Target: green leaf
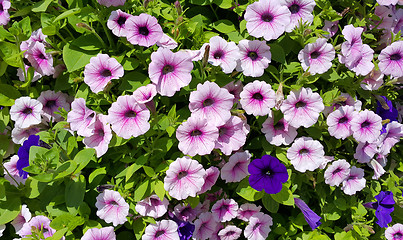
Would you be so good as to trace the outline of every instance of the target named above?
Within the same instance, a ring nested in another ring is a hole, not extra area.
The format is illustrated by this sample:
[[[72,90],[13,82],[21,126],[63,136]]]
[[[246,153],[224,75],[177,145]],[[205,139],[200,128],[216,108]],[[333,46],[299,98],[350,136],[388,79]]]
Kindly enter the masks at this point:
[[[63,48],[63,59],[65,64],[68,71],[68,72],[72,72],[81,68],[82,68],[89,63],[91,58],[96,56],[99,52],[98,50],[90,51],[84,50],[78,47],[71,44],[66,44]]]
[[[92,188],[98,185],[102,180],[106,174],[106,168],[104,167],[94,170],[89,176],[89,178],[88,180]]]
[[[130,166],[127,170],[125,177],[125,181],[127,182],[133,175],[136,171],[142,167],[147,161],[147,157],[146,157],[143,155],[142,155],[131,165]]]
[[[338,240],[352,240],[356,239],[352,236],[352,231],[348,231],[350,232],[343,232],[337,233],[333,236],[336,237],[333,239]]]
[[[190,0],[190,3],[196,5],[207,5],[211,3],[211,1],[209,0]]]
[[[232,5],[233,1],[231,0],[213,0],[213,3],[220,7],[220,8],[227,9],[232,7]]]
[[[270,51],[272,55],[272,60],[273,60],[280,63],[285,63],[285,54],[283,48],[278,44],[271,44],[270,47]]]
[[[65,200],[67,208],[70,213],[74,215],[78,213],[78,209],[79,207],[83,202],[86,189],[86,181],[84,176],[80,175],[79,177],[67,182],[65,190]]]
[[[86,148],[88,149],[84,149],[77,153],[73,160],[78,165],[77,169],[73,172],[73,175],[78,173],[80,171],[87,166],[87,165],[92,159],[95,153],[95,150],[91,148]]]
[[[283,185],[282,190],[278,193],[276,194],[272,194],[271,197],[277,202],[281,204],[292,206],[294,206],[294,198],[292,193],[287,187]]]
[[[279,203],[274,200],[271,196],[270,194],[265,194],[262,199],[263,206],[270,212],[273,213],[277,213],[277,212],[279,208]]]
[[[147,180],[143,182],[135,189],[134,196],[134,201],[137,202],[143,199],[146,192],[149,186],[149,180]]]
[[[76,14],[80,12],[80,8],[72,8],[74,9],[70,9],[66,11],[59,15],[55,18],[54,22],[56,22],[68,17]]]
[[[1,156],[4,156],[6,153],[10,145],[10,141],[11,141],[10,137],[6,135],[0,135],[0,152]]]
[[[148,166],[143,166],[144,171],[147,175],[147,176],[151,177],[151,178],[155,176],[155,172],[154,172],[153,168],[152,168]]]
[[[66,161],[56,169],[56,170],[53,174],[53,178],[55,179],[62,178],[72,173],[77,167],[77,166],[76,162],[72,161]]]
[[[56,230],[60,230],[66,228],[67,226],[68,230],[68,231],[72,231],[78,226],[84,224],[85,221],[83,217],[77,216],[75,216],[71,214],[65,214],[61,215],[52,220],[52,221],[50,224],[50,226]]]
[[[21,202],[20,198],[16,197],[9,197],[8,196],[7,201],[0,201],[0,225],[6,224],[6,223],[10,222],[16,218],[20,211],[21,207]]]
[[[71,42],[71,45],[79,48],[86,51],[90,51],[99,50],[103,48],[102,44],[99,40],[93,33],[89,34],[83,35]]]
[[[44,0],[39,2],[38,2],[33,5],[32,11],[35,12],[45,12],[47,9],[49,5],[53,0]]]
[[[60,240],[68,230],[68,228],[67,227],[56,231],[51,237],[47,237],[46,240]],[[52,220],[51,224],[52,224],[54,220]]]
[[[142,73],[141,72],[133,71],[124,75],[120,80],[121,83],[118,89],[121,91],[127,91],[132,92],[138,88],[144,84],[142,83],[146,81],[148,77]]]
[[[164,199],[165,193],[164,183],[161,181],[157,179],[155,183],[154,190],[155,194],[159,197],[161,201]]]
[[[240,196],[249,201],[256,201],[260,199],[264,196],[264,192],[262,191],[258,191],[254,189],[250,186],[248,178],[246,178],[241,181],[236,190],[236,193]]]
[[[213,28],[222,33],[228,33],[236,31],[235,25],[230,21],[226,19],[222,20],[220,20],[213,23],[212,26]]]
[[[25,196],[31,199],[37,198],[44,189],[46,188],[47,184],[47,183],[40,182],[37,180],[32,178],[28,178],[25,184]]]
[[[5,106],[10,106],[14,105],[15,99],[16,99],[22,96],[21,95],[19,91],[15,88],[12,86],[8,84],[0,84],[0,105]],[[1,45],[1,41],[0,43]]]

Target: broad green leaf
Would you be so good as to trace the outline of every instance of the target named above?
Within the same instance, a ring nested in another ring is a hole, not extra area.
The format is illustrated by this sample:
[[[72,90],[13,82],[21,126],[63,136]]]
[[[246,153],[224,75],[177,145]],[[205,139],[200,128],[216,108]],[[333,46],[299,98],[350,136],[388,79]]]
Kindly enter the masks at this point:
[[[250,186],[248,178],[244,178],[239,184],[236,190],[236,193],[240,196],[249,201],[256,201],[260,199],[264,196],[265,193],[262,191],[258,191],[254,189]]]
[[[81,68],[82,68],[89,63],[91,58],[95,56],[99,53],[99,50],[90,51],[84,50],[78,47],[71,44],[66,44],[63,48],[63,59],[65,64],[68,71],[68,72],[72,72]]]
[[[277,202],[281,204],[292,206],[294,205],[294,198],[292,193],[287,187],[283,185],[282,189],[279,193],[275,194],[272,194],[271,197]]]
[[[262,199],[263,206],[270,212],[273,213],[277,213],[277,212],[279,208],[279,203],[274,200],[271,196],[270,194],[265,194]]]
[[[71,214],[64,214],[60,216],[59,216],[52,220],[52,221],[50,224],[50,226],[56,230],[60,230],[66,227],[68,228],[68,231],[72,231],[73,230],[78,226],[84,224],[85,221],[83,217],[77,216],[75,216]]]
[[[0,201],[0,225],[6,224],[6,223],[10,222],[16,218],[20,211],[21,207],[21,201],[19,197],[7,197],[7,201]]]
[[[54,22],[60,21],[61,20],[72,15],[73,15],[77,14],[80,10],[80,8],[72,8],[74,9],[70,9],[64,12],[54,19]]]
[[[220,8],[227,9],[232,7],[233,1],[231,0],[213,0],[213,3],[219,6]]]
[[[0,135],[0,152],[1,156],[4,156],[6,153],[10,145],[10,141],[11,141],[10,137],[6,135]]]
[[[96,185],[98,185],[106,174],[106,168],[104,167],[96,169],[89,175],[89,176],[88,180],[91,185],[91,186]]]
[[[37,180],[32,178],[28,178],[25,184],[25,196],[31,199],[37,198],[43,191],[46,188],[47,184],[47,183],[40,182]]]
[[[71,42],[71,45],[79,48],[83,50],[90,51],[99,50],[103,48],[102,44],[98,38],[93,34],[85,34],[87,35],[83,35]]]
[[[39,2],[38,2],[33,5],[32,11],[35,12],[45,12],[47,9],[49,5],[53,0],[43,0]]]
[[[79,207],[83,202],[86,189],[86,181],[84,176],[80,175],[79,177],[67,182],[65,190],[65,200],[68,211],[75,216],[78,212]]]
[[[142,167],[147,161],[147,157],[146,157],[143,155],[142,155],[128,168],[127,169],[125,177],[125,181],[127,182],[133,175],[136,171]]]
[[[272,60],[273,60],[280,63],[285,63],[285,54],[283,48],[283,47],[278,44],[271,44],[270,47],[270,51],[272,55]]]
[[[53,178],[55,179],[62,178],[72,173],[77,167],[77,163],[73,161],[66,161],[56,169],[56,170],[53,174]]]
[[[10,106],[14,105],[15,99],[16,99],[22,96],[21,95],[19,91],[17,89],[10,85],[6,84],[0,84],[0,105],[5,106]]]
[[[155,183],[154,189],[155,195],[156,193],[158,197],[159,197],[161,201],[164,199],[165,194],[164,183],[161,181],[157,179]]]
[[[135,189],[134,196],[134,201],[137,202],[143,199],[146,192],[150,184],[149,185],[149,180],[147,180],[143,182]]]
[[[236,31],[235,25],[230,21],[225,19],[223,20],[219,20],[215,22],[212,24],[213,28],[222,33],[228,33]]]
[[[73,160],[78,166],[76,170],[72,173],[74,174],[78,173],[80,171],[87,166],[87,165],[91,160],[93,157],[95,153],[95,150],[91,148],[86,148],[88,149],[84,149],[77,153]]]
[[[47,237],[46,240],[60,240],[68,230],[68,228],[67,227],[56,231],[51,237]],[[54,220],[53,219],[51,223],[53,223]]]

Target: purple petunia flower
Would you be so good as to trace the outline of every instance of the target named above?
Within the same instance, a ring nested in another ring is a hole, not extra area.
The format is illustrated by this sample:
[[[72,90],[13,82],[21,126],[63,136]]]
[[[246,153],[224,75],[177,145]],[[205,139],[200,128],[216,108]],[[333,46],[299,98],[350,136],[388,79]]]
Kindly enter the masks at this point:
[[[195,239],[205,240],[210,238],[215,231],[218,224],[214,219],[211,212],[205,212],[201,213],[198,219],[194,222],[195,226],[195,228],[193,236]]]
[[[192,79],[191,72],[193,68],[193,64],[189,54],[185,52],[178,52],[174,53],[168,49],[160,48],[156,52],[151,53],[151,62],[148,71],[150,79],[157,87],[157,92],[163,96],[172,96],[183,87],[188,85]]]
[[[127,220],[127,217],[129,213],[129,204],[125,200],[120,194],[119,192],[112,190],[105,190],[96,197],[97,202],[95,204],[98,210],[97,209],[96,215],[107,223],[113,223],[114,227],[120,224],[124,224]]]
[[[206,173],[203,178],[204,178],[205,181],[200,191],[197,193],[198,195],[208,191],[214,186],[220,174],[220,170],[217,168],[213,166],[209,167],[211,168],[206,169]]]
[[[179,219],[174,215],[171,213],[169,213],[169,218],[173,220],[177,223],[178,227],[177,231],[179,236],[179,240],[187,240],[191,239],[195,229],[195,225],[191,223],[188,221],[183,221]],[[167,238],[170,239],[172,238]],[[163,239],[165,239],[164,237]]]
[[[345,194],[350,195],[354,195],[357,191],[361,191],[366,185],[366,180],[364,177],[364,169],[358,168],[354,166],[352,166],[352,167],[349,174],[345,180],[343,181],[341,189],[342,189]]]
[[[390,75],[393,77],[403,77],[403,41],[397,41],[388,46],[382,50],[378,57],[379,63],[378,65],[381,72],[386,75]]]
[[[142,46],[149,47],[155,44],[162,38],[163,34],[162,27],[158,24],[158,20],[154,17],[145,13],[143,13],[138,16],[132,16],[127,19],[125,23],[125,28],[127,29],[126,36],[128,41],[134,45],[138,45]]]
[[[247,114],[252,114],[256,116],[263,116],[267,115],[271,116],[271,110],[275,105],[275,100],[276,98],[274,90],[272,90],[271,85],[266,83],[267,82],[255,80],[254,82],[249,83],[245,86],[244,86],[243,90],[240,94],[240,103]]]
[[[112,79],[118,79],[124,75],[124,70],[121,64],[114,58],[109,57],[107,54],[98,54],[97,56],[90,59],[90,63],[85,66],[84,73],[84,81],[90,88],[92,92],[97,93],[104,90],[105,88]]]
[[[271,194],[275,194],[281,191],[282,187],[282,183],[287,182],[289,176],[288,175],[287,170],[284,164],[280,163],[278,159],[269,155],[265,155],[260,159],[256,159],[251,162],[248,167],[248,172],[251,174],[249,178],[249,182],[252,188],[258,191],[262,191],[264,189],[266,193]]]
[[[247,151],[243,152],[237,152],[230,157],[228,162],[222,167],[221,172],[221,179],[225,180],[227,182],[225,183],[232,182],[238,182],[240,181],[248,175],[249,175],[248,170],[248,166],[250,163],[251,154]]]
[[[236,116],[231,116],[229,120],[225,124],[218,127],[219,135],[217,140],[215,143],[215,148],[220,150],[226,155],[230,155],[234,151],[238,150],[245,144],[247,135],[249,132],[249,126],[240,118]]]
[[[365,90],[371,90],[369,91],[377,90],[382,86],[384,82],[383,80],[384,74],[383,74],[378,70],[373,70],[362,80],[361,85],[361,87]]]
[[[369,163],[370,161],[378,151],[378,144],[376,143],[360,142],[357,147],[356,149],[356,153],[354,154],[354,158],[358,160],[359,163]]]
[[[377,142],[378,144],[378,149],[380,154],[385,156],[390,153],[391,148],[397,143],[398,143],[403,136],[403,125],[395,121],[388,124],[387,125],[385,129],[385,132],[380,135],[380,137]]]
[[[180,240],[178,232],[178,225],[175,221],[169,220],[160,220],[162,221],[158,221],[154,224],[149,224],[145,229],[143,237],[142,235],[142,240],[163,240],[167,239],[172,240]]]
[[[135,209],[141,216],[149,216],[154,218],[158,218],[162,216],[166,213],[168,209],[169,201],[164,197],[162,202],[160,199],[156,194],[154,194],[140,201],[136,204]]]
[[[351,129],[353,133],[353,137],[359,142],[367,142],[371,143],[376,141],[380,135],[382,127],[382,121],[381,117],[376,114],[373,111],[365,110],[360,112],[351,120]]]
[[[53,75],[55,71],[55,70],[53,66],[53,58],[51,54],[45,52],[45,45],[42,43],[37,41],[32,43],[31,43],[26,53],[27,54],[27,58],[30,63],[35,69],[38,72],[42,75],[48,75],[46,76]]]
[[[92,228],[88,229],[82,237],[81,240],[116,240],[116,235],[112,226],[108,226],[110,227],[96,228]]]
[[[305,219],[313,231],[316,228],[321,225],[320,219],[322,218],[319,216],[309,208],[307,204],[302,200],[298,198],[294,198],[295,204],[302,212],[303,214]]]
[[[9,16],[8,10],[11,6],[11,4],[9,0],[0,0],[0,25],[7,25],[10,19],[10,14]]]
[[[323,28],[322,29],[322,30],[327,32],[330,34],[324,34],[323,36],[328,39],[332,37],[337,33],[338,29],[338,25],[339,21],[335,21],[333,22],[326,20],[325,19],[325,23]]]
[[[218,222],[225,222],[229,221],[237,216],[237,212],[239,207],[237,202],[235,200],[231,199],[220,199],[212,206],[211,211],[214,219]]]
[[[317,42],[307,44],[298,54],[298,58],[301,63],[302,68],[306,71],[313,75],[317,74],[321,74],[326,72],[330,69],[332,65],[332,61],[335,57],[335,50],[332,44],[328,43],[325,38],[320,38],[315,41]]]
[[[51,90],[47,90],[42,92],[41,93],[37,100],[42,103],[43,107],[42,109],[43,113],[43,116],[46,121],[50,121],[51,119],[53,120],[60,121],[64,118],[61,115],[54,113],[59,111],[59,108],[62,108],[66,110],[66,111],[70,111],[70,105],[67,101],[67,99],[68,95],[61,92],[57,92],[57,93]]]
[[[323,146],[320,142],[309,137],[301,137],[296,139],[289,149],[287,151],[287,157],[296,170],[300,172],[305,172],[306,170],[313,171],[321,166],[325,160],[324,154],[324,150]]]
[[[19,149],[18,152],[18,156],[19,158],[16,166],[19,172],[19,176],[25,179],[28,177],[28,173],[22,169],[29,166],[29,153],[31,146],[40,146],[39,140],[39,136],[35,135],[31,135],[23,144]]]
[[[284,118],[280,119],[275,125],[274,122],[274,118],[270,117],[268,117],[264,123],[262,125],[262,130],[261,130],[265,135],[265,137],[268,142],[273,145],[279,146],[283,144],[284,145],[288,145],[292,143],[297,135],[297,129],[287,123]]]
[[[24,224],[19,233],[19,235],[23,238],[33,234],[32,232],[34,228],[42,232],[44,237],[47,238],[52,237],[54,233],[55,235],[56,230],[51,227],[50,226],[51,221],[48,217],[40,215],[32,218],[28,223]]]
[[[103,5],[107,7],[113,6],[117,7],[115,6],[123,6],[125,4],[126,0],[97,0],[100,5]]]
[[[267,239],[268,235],[271,231],[270,226],[274,225],[273,224],[272,217],[266,214],[261,213],[263,212],[258,212],[249,218],[249,223],[245,228],[244,232],[244,236],[249,240],[260,240]]]
[[[351,129],[351,125],[350,123],[352,120],[358,113],[355,111],[353,106],[342,106],[328,115],[327,120],[328,130],[330,135],[333,136],[338,139],[343,139],[343,140],[347,137],[352,135],[353,133]]]
[[[32,99],[29,97],[21,97],[17,99],[16,99],[14,104],[15,105],[11,106],[10,112],[10,116],[11,120],[15,121],[16,128],[17,127],[22,128],[24,129],[29,127],[40,123],[41,121],[41,114],[43,106],[38,100]]]
[[[233,225],[228,225],[223,229],[221,229],[218,233],[219,240],[234,240],[239,238],[243,230]]]
[[[291,13],[287,7],[274,0],[260,0],[248,6],[245,12],[246,28],[251,36],[258,38],[263,37],[267,41],[277,38],[284,33],[286,27],[290,22]]]
[[[388,227],[385,232],[385,236],[387,240],[402,240],[403,238],[403,224],[397,223],[392,226],[393,227]]]
[[[112,11],[107,23],[108,28],[111,30],[113,34],[119,37],[126,37],[127,35],[128,30],[126,26],[126,22],[129,17],[131,17],[133,16],[129,14],[124,12],[119,9],[115,10],[117,11]]]
[[[86,147],[95,149],[98,158],[102,156],[108,151],[108,147],[110,142],[112,138],[112,132],[110,126],[110,125],[107,121],[107,116],[100,114],[98,114],[94,123],[89,126],[89,127],[92,131],[92,135],[84,138],[83,143],[84,143]]]
[[[384,120],[388,119],[390,122],[397,121],[398,116],[398,112],[396,108],[393,105],[392,101],[390,101],[387,97],[383,96],[379,96],[384,100],[384,103],[382,105],[377,99],[377,105],[376,112],[374,112],[378,115]],[[384,128],[387,126],[383,126],[383,128]],[[383,129],[383,133],[384,131],[385,129]]]
[[[308,24],[310,25],[313,21],[314,18],[312,14],[313,10],[315,6],[316,5],[314,0],[284,0],[283,6],[284,5],[288,8],[291,13],[290,22],[286,27],[285,31],[290,32],[294,29],[299,26],[300,22],[304,24]]]
[[[346,180],[350,173],[350,165],[346,160],[342,159],[340,160],[334,161],[326,170],[324,174],[325,182],[327,184],[331,186],[337,186],[345,180]]]
[[[265,41],[254,40],[252,41],[244,39],[240,41],[238,45],[241,55],[241,56],[238,60],[236,70],[243,73],[245,76],[258,77],[262,76],[264,72],[264,69],[266,69],[271,61],[271,55],[270,48]]]
[[[376,223],[381,227],[384,228],[388,227],[388,223],[392,222],[392,217],[389,215],[394,211],[394,207],[395,201],[393,198],[393,193],[390,191],[381,191],[378,195],[374,196],[377,201],[378,202],[373,202],[365,203],[364,206],[368,208],[371,208],[376,210],[375,214],[378,220]]]

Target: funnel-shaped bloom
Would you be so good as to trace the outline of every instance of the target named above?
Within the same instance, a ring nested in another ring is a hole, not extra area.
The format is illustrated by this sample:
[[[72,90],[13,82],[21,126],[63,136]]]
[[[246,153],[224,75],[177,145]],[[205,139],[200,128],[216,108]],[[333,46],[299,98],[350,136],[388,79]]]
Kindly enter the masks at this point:
[[[310,24],[312,23],[314,18],[312,13],[315,6],[316,5],[314,0],[284,0],[284,5],[288,8],[291,13],[290,22],[286,27],[285,31],[290,32],[294,29],[299,26],[300,22],[304,24]]]
[[[90,136],[92,135],[92,131],[89,127],[95,120],[96,113],[94,111],[87,108],[85,99],[81,98],[77,98],[72,102],[71,106],[71,110],[68,114],[67,116],[67,120],[70,124],[70,129],[74,131],[77,131],[77,134],[83,136]]]
[[[292,145],[287,151],[287,157],[296,170],[300,172],[305,172],[306,170],[313,171],[321,166],[321,164],[325,161],[324,154],[324,148],[320,142],[309,137],[301,137],[296,139]]]
[[[22,169],[29,166],[29,152],[31,147],[34,146],[39,146],[39,136],[35,135],[31,135],[23,144],[18,150],[18,158],[19,158],[16,166],[19,172],[19,176],[25,179],[28,177],[28,173]]]
[[[127,30],[126,23],[127,19],[133,15],[131,15],[129,14],[124,12],[119,9],[115,10],[117,11],[112,11],[107,23],[108,28],[112,31],[113,34],[119,37],[126,37],[128,29]]]
[[[107,223],[113,223],[114,227],[120,224],[124,224],[127,220],[126,216],[127,217],[129,213],[129,206],[119,192],[112,190],[105,190],[96,197],[97,202],[95,204],[98,210],[97,209],[96,215]]]
[[[321,217],[319,216],[309,208],[307,204],[302,200],[298,198],[295,198],[294,201],[295,201],[295,205],[301,210],[305,218],[305,219],[311,228],[313,230],[317,228],[321,223],[320,221]]]
[[[333,46],[324,38],[318,38],[315,43],[310,43],[305,46],[305,48],[300,51],[298,55],[298,58],[301,63],[302,68],[312,74],[312,75],[324,73],[330,69],[332,65],[332,61],[335,57],[335,50]]]
[[[109,226],[110,227],[99,228],[101,229],[95,228],[88,229],[82,237],[81,240],[116,240],[116,235],[113,227]]]
[[[265,41],[254,40],[252,41],[244,39],[240,41],[238,45],[241,55],[241,56],[238,60],[236,70],[240,72],[242,71],[245,76],[258,77],[262,76],[264,72],[264,69],[266,69],[271,61],[271,55],[270,48]]]
[[[142,46],[149,47],[155,44],[162,38],[163,34],[162,27],[158,24],[158,20],[154,17],[145,13],[143,13],[138,16],[132,16],[127,19],[125,23],[125,26],[127,30],[126,35],[128,41],[134,45],[138,45]]]
[[[271,110],[275,105],[275,100],[276,98],[274,90],[272,90],[271,85],[266,83],[267,82],[255,80],[254,82],[249,83],[245,86],[244,86],[243,90],[240,94],[240,102],[243,108],[247,114],[252,114],[256,116],[263,116],[267,115],[271,116]]]
[[[381,72],[386,75],[390,75],[393,77],[402,77],[403,75],[403,41],[397,41],[388,46],[382,50],[378,57],[379,63],[378,65]]]
[[[15,125],[20,128],[27,128],[34,125],[39,124],[41,121],[41,114],[43,106],[38,100],[32,99],[29,97],[21,97],[17,99],[16,98],[14,105],[11,107],[10,112],[10,116],[11,120],[15,121]]]

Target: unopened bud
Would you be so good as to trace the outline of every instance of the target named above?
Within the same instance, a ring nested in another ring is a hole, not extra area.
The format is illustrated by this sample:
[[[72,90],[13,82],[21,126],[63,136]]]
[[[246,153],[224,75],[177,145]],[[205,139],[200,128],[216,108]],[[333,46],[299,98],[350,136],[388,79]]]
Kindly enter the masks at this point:
[[[147,8],[149,3],[152,1],[150,0],[144,0],[143,4],[144,8]]]
[[[284,102],[283,86],[282,81],[279,85],[279,87],[276,92],[275,107],[278,111],[280,109],[280,105],[281,107],[283,100]]]
[[[207,64],[209,57],[210,45],[206,45],[205,50],[203,57],[202,62],[203,67],[205,67]]]
[[[178,16],[182,15],[182,8],[180,2],[177,0],[174,4],[178,14]]]
[[[82,28],[89,31],[93,32],[94,31],[88,24],[81,22],[79,23],[78,23],[75,25],[79,28]]]

